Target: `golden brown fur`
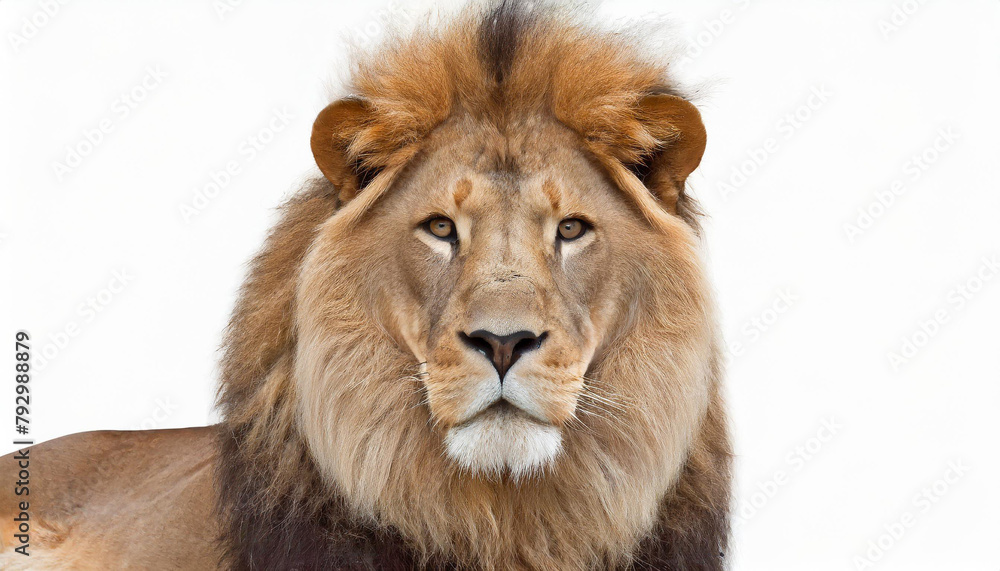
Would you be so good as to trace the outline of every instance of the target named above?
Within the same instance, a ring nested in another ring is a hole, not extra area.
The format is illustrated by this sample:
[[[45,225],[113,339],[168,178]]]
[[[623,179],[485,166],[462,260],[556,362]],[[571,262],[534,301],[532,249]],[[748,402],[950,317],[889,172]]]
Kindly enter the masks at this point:
[[[728,534],[730,453],[721,390],[721,367],[713,304],[698,255],[696,208],[684,192],[685,180],[701,159],[706,137],[696,108],[680,97],[662,62],[644,55],[627,35],[598,32],[567,12],[506,1],[465,11],[443,26],[396,39],[357,63],[350,97],[333,103],[317,119],[311,143],[323,176],[290,201],[250,270],[228,330],[219,400],[224,419],[215,448],[196,457],[216,462],[215,476],[191,481],[199,495],[214,485],[219,541],[172,546],[203,562],[216,557],[232,568],[438,569],[722,569]],[[470,348],[462,335],[482,326],[530,330],[541,340],[505,377],[498,370],[502,409],[477,401],[498,382],[489,361]],[[441,214],[456,222],[458,240],[447,246],[424,232],[421,221]],[[557,242],[556,223],[584,217],[593,227],[579,242]],[[481,427],[487,446],[455,436],[469,426]],[[87,453],[100,455],[109,445],[97,442]],[[515,427],[524,432],[523,442],[506,434]],[[519,458],[518,444],[539,457]]]

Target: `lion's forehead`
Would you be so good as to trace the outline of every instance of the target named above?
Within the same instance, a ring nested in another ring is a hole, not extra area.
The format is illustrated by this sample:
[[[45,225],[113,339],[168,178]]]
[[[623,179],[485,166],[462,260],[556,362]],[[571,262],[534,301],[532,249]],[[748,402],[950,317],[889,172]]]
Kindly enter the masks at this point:
[[[600,170],[589,162],[576,148],[566,148],[558,153],[545,153],[546,161],[539,161],[526,152],[524,162],[513,161],[504,165],[484,165],[446,147],[427,153],[421,164],[417,164],[397,186],[398,200],[403,211],[412,213],[437,210],[444,214],[462,215],[511,223],[541,223],[550,215],[580,214],[588,211],[602,215],[625,214],[627,210],[624,197],[607,181]]]

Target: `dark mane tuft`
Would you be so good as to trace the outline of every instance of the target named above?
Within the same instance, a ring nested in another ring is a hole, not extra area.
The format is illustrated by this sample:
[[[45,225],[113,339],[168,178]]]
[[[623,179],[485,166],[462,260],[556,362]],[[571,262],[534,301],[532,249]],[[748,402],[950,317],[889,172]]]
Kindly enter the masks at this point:
[[[497,84],[502,83],[509,73],[514,63],[517,52],[527,34],[533,26],[535,19],[532,13],[532,6],[528,6],[523,0],[502,0],[486,14],[479,26],[478,33],[480,57],[484,66],[491,72]]]

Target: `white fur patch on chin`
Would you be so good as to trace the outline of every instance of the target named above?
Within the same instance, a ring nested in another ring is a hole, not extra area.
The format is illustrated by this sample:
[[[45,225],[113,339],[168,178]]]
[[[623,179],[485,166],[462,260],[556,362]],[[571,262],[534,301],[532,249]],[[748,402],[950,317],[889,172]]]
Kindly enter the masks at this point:
[[[496,476],[508,469],[514,480],[529,475],[542,469],[554,460],[561,448],[561,434],[555,426],[541,424],[532,420],[522,413],[509,410],[488,410],[469,422],[449,429],[445,439],[446,449],[449,456],[464,468],[475,473]]]

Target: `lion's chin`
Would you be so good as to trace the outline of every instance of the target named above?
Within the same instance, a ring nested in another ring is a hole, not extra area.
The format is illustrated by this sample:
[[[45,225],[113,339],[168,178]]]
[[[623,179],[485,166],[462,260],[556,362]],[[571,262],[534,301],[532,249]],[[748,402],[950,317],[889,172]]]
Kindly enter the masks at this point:
[[[560,431],[554,426],[540,423],[512,406],[492,406],[467,422],[449,429],[445,439],[446,450],[449,456],[465,469],[475,474],[489,476],[499,476],[506,473],[516,480],[542,470],[553,461],[561,449],[562,439]]]

